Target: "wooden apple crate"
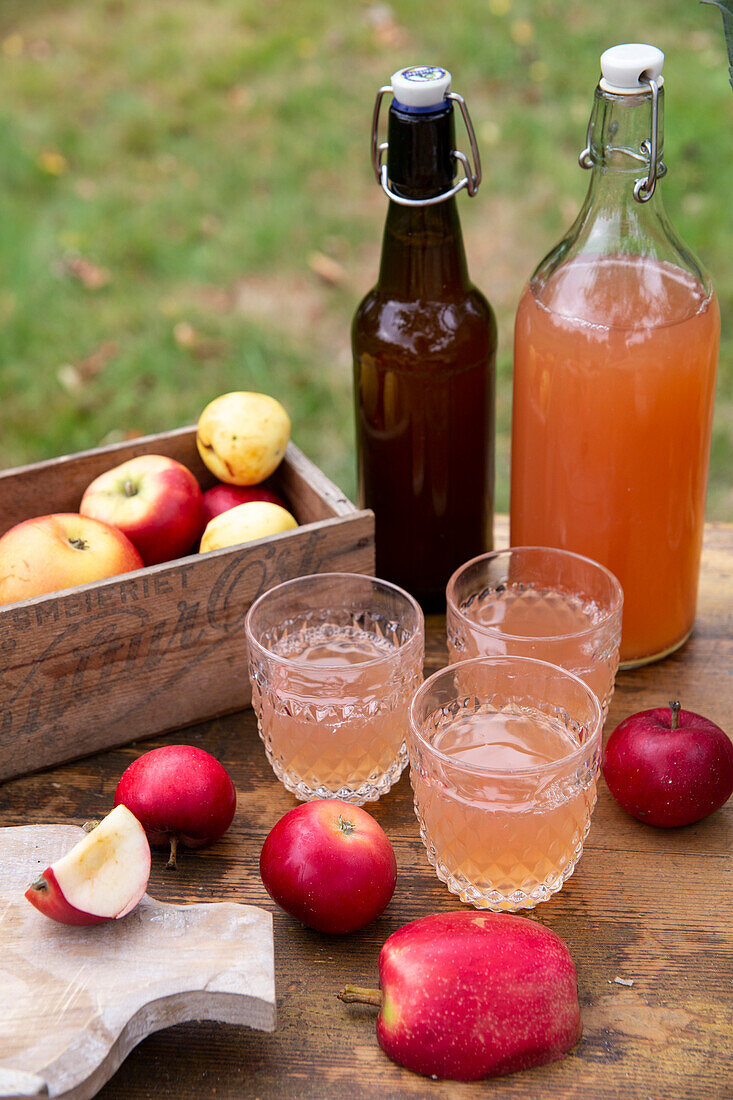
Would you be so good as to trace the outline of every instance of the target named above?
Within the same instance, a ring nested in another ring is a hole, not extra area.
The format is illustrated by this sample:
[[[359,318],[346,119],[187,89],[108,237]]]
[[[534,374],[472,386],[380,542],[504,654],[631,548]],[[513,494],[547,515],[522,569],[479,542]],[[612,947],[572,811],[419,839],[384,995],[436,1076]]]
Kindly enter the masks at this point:
[[[113,578],[0,607],[0,781],[98,751],[243,708],[251,702],[243,621],[252,600],[271,586],[299,575],[331,571],[374,573],[374,517],[370,511],[360,511],[291,443],[284,460],[269,482],[285,500],[301,527],[238,547],[189,556]],[[205,489],[215,482],[197,454],[194,428],[184,428],[0,473],[0,534],[24,519],[43,514],[77,511],[84,490],[94,477],[125,460],[146,453],[166,454],[189,467]]]

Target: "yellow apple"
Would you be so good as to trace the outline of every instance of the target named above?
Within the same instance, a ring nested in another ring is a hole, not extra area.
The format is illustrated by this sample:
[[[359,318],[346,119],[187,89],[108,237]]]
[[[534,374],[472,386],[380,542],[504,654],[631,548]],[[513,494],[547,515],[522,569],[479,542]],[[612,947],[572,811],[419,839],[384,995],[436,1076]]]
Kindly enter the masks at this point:
[[[273,503],[262,501],[251,501],[237,506],[217,515],[208,523],[201,541],[200,552],[207,552],[269,536],[297,527],[297,521],[287,510]]]
[[[199,418],[197,432],[197,446],[202,460],[210,471],[221,481],[234,485],[246,486],[258,484],[271,475],[283,459],[290,436],[290,420],[284,408],[276,399],[264,394],[240,391],[221,395],[208,404]]]

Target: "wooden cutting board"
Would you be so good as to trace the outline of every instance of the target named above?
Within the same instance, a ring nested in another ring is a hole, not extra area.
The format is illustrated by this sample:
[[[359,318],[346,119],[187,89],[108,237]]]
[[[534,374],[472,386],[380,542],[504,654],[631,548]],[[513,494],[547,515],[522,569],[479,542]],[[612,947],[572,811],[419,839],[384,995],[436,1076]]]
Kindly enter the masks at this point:
[[[160,903],[145,895],[138,907],[125,918],[90,927],[70,927],[53,922],[35,910],[22,895],[36,875],[65,853],[85,834],[76,826],[38,825],[0,829],[0,1098],[42,1096],[81,1100],[94,1096],[135,1045],[151,1032],[189,1020],[218,1020],[273,1032],[276,1023],[272,915],[258,907],[229,903],[177,905]]]

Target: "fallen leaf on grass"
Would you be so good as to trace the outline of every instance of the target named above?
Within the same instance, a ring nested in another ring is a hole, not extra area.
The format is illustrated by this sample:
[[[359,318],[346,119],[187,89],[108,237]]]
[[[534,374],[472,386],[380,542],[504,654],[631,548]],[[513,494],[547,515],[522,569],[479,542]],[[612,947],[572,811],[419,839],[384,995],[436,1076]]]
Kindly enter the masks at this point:
[[[64,156],[59,152],[55,150],[44,150],[39,155],[37,159],[37,164],[41,171],[48,175],[57,176],[63,175],[68,170],[68,162]]]
[[[215,358],[224,354],[228,351],[228,346],[225,341],[208,338],[197,332],[189,322],[183,321],[175,325],[173,332],[174,340],[179,347],[187,351],[196,358],[200,360]]]
[[[310,254],[307,261],[310,269],[321,279],[330,285],[337,286],[344,286],[348,280],[347,273],[339,262],[321,252],[315,252]]]
[[[112,280],[111,272],[83,256],[76,256],[63,261],[63,272],[76,279],[87,289],[96,291],[108,285]]]
[[[58,368],[57,375],[58,381],[67,392],[76,393],[83,389],[84,385],[100,373],[104,368],[117,353],[118,345],[113,341],[106,341],[87,356],[75,363],[65,363]]]

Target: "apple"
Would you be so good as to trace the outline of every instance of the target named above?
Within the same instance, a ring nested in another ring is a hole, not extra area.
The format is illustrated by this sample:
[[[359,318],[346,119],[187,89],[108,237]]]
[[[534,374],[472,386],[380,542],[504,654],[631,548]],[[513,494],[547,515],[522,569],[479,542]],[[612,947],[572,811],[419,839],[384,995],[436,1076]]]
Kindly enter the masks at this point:
[[[63,924],[90,925],[124,917],[136,906],[145,893],[151,868],[150,848],[143,828],[130,811],[120,805],[110,813],[64,856],[46,869],[24,894],[27,900],[44,915]]]
[[[264,501],[254,501],[239,505],[219,514],[207,524],[200,545],[200,552],[203,553],[251,541],[283,532],[298,526],[297,521],[287,510],[276,504]]]
[[[310,928],[326,933],[343,934],[363,928],[383,912],[393,895],[396,881],[396,862],[392,845],[380,825],[363,809],[340,800],[330,799],[307,802],[295,807],[280,819],[266,838],[260,857],[260,873],[267,892],[283,910]]]
[[[609,737],[603,756],[602,771],[611,793],[622,808],[642,822],[664,828],[683,826],[701,820],[722,806],[733,794],[733,744],[723,730],[711,721],[692,712],[682,710],[678,701],[671,701],[668,708],[656,708],[636,713],[620,723]]]
[[[85,490],[80,507],[81,514],[107,523],[124,532],[138,550],[146,567],[185,555],[198,539],[204,526],[201,489],[194,475],[181,463],[163,455],[145,454],[131,459],[99,475]]]
[[[0,604],[5,604],[122,574],[142,568],[143,562],[137,550],[123,533],[105,523],[73,513],[60,513],[31,518],[9,529],[0,539]]]
[[[216,516],[241,504],[256,501],[264,501],[275,504],[285,509],[286,505],[280,496],[265,486],[234,486],[221,483],[203,493],[203,524],[204,528]]]
[[[247,486],[258,484],[271,475],[283,459],[290,436],[290,420],[283,406],[276,399],[264,394],[240,391],[227,393],[216,398],[205,407],[199,419],[197,429],[197,446],[202,460],[210,471],[221,481],[234,485]]]
[[[512,915],[460,911],[426,916],[401,927],[384,943],[379,956],[380,990],[347,986],[338,996],[348,1003],[367,1003],[381,1006],[377,1022],[378,1042],[390,1058],[413,1071],[430,1077],[469,1081],[523,1070],[562,1058],[581,1038],[581,1025],[575,966],[565,943],[553,932],[532,920]]]
[[[236,806],[236,791],[227,770],[206,750],[190,745],[169,745],[146,752],[130,764],[121,777],[115,792],[115,805],[124,804],[141,823],[152,847],[171,847],[168,867],[175,868],[178,844],[191,848],[201,848],[219,839],[229,827],[233,819]]]

